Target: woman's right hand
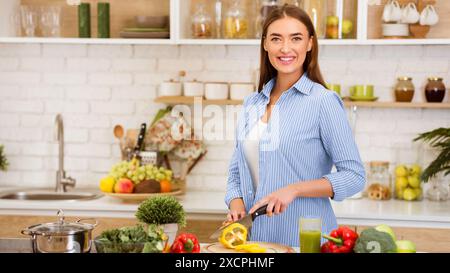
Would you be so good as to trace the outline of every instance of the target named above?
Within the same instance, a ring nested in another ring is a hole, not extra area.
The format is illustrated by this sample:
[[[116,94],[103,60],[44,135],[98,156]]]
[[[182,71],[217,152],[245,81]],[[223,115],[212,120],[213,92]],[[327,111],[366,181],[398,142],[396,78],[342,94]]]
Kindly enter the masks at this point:
[[[227,220],[224,224],[237,221],[246,215],[245,206],[242,198],[235,198],[237,199],[233,199],[230,203],[230,210],[227,216]]]

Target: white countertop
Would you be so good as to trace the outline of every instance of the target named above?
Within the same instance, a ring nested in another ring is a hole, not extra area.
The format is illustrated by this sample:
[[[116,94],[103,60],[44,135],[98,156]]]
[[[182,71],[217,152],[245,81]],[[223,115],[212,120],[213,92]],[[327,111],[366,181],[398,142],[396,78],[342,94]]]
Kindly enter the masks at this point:
[[[418,202],[411,202],[395,200],[383,201],[373,201],[362,197],[362,199],[350,199],[340,202],[331,201],[339,224],[352,225],[375,225],[383,223],[393,226],[410,227],[450,228],[450,201],[436,202],[425,200]],[[0,215],[55,215],[58,209],[63,209],[66,216],[133,218],[139,204],[123,203],[120,199],[104,196],[98,199],[82,201],[31,201],[9,200],[0,200]],[[224,193],[220,192],[188,192],[184,195],[176,196],[180,201],[186,211],[188,219],[199,219],[224,220],[227,210],[224,201]]]

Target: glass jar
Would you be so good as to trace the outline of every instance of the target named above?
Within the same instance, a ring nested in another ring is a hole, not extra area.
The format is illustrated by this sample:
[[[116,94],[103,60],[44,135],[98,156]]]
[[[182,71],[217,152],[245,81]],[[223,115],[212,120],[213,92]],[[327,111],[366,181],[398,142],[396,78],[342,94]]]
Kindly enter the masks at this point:
[[[196,8],[196,11],[192,19],[192,36],[195,38],[211,38],[212,36],[212,20],[210,15],[206,12],[204,4],[198,4]]]
[[[423,199],[423,195],[422,182],[420,178],[422,171],[421,167],[417,164],[414,164],[410,166],[404,165],[400,165],[396,166],[395,171],[395,198],[400,200],[413,201],[419,201]]]
[[[287,1],[285,2],[291,5],[293,5],[297,7],[301,8],[301,0],[289,0],[291,1]]]
[[[371,161],[370,164],[370,170],[368,176],[368,182],[367,195],[369,199],[376,200],[387,200],[391,199],[391,178],[389,172],[389,162],[379,161]]]
[[[438,178],[432,178],[430,182],[430,186],[426,193],[427,199],[433,201],[446,201],[449,197],[449,190],[444,185],[443,180],[442,180]]]
[[[427,102],[442,102],[444,98],[445,94],[446,88],[443,82],[443,79],[439,77],[430,77],[429,79],[428,77],[428,82],[425,88],[425,94]]]
[[[234,0],[229,10],[226,12],[224,26],[224,37],[228,39],[233,39],[248,38],[248,22],[245,11],[241,6],[240,0]]]
[[[395,94],[396,101],[399,102],[411,102],[413,98],[414,94],[415,88],[412,82],[412,78],[410,77],[400,77],[397,79],[397,83],[394,90]]]
[[[255,37],[257,38],[261,38],[263,29],[262,30],[263,26],[265,20],[272,10],[276,8],[279,4],[279,0],[258,0],[257,7],[258,5],[257,10],[259,10],[259,12],[256,17],[255,26]]]
[[[309,15],[313,24],[317,34],[317,38],[321,39],[325,37],[327,20],[327,0],[303,0],[302,3],[302,7]],[[330,19],[330,29],[333,24],[336,25],[334,20]],[[333,30],[338,32],[338,28]],[[338,25],[339,19],[337,23]]]

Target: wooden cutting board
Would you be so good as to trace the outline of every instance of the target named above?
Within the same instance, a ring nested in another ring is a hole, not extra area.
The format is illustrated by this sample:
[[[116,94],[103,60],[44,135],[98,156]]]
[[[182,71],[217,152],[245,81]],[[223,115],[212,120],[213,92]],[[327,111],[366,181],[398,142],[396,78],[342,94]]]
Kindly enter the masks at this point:
[[[274,243],[262,242],[249,241],[246,243],[255,243],[259,244],[260,247],[266,248],[266,253],[295,253],[294,249],[288,246],[283,245]],[[221,243],[217,242],[215,243],[206,245],[201,248],[201,252],[206,253],[244,253],[246,252],[238,251],[231,249],[225,248]]]

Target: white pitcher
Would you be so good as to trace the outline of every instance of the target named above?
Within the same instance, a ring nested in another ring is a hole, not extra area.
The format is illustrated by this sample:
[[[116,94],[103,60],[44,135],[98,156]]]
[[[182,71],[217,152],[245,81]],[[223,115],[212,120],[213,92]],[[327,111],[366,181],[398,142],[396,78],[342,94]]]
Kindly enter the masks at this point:
[[[419,22],[420,18],[420,13],[419,13],[415,4],[416,3],[410,2],[402,9],[402,16],[401,21],[402,23],[413,24]]]
[[[384,22],[393,22],[393,21],[397,22],[401,20],[402,18],[402,10],[398,1],[394,0],[390,0],[385,6],[383,12],[382,18]]]
[[[423,10],[421,14],[420,15],[420,25],[427,25],[431,26],[437,24],[439,21],[439,17],[433,5],[427,5]]]

